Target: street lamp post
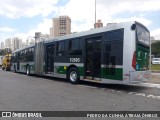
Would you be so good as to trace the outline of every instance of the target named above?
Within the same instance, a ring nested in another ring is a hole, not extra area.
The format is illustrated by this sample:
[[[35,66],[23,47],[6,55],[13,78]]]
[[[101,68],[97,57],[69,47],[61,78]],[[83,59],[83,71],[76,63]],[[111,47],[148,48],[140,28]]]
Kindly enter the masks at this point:
[[[96,0],[95,1],[95,24],[96,22]]]
[[[151,44],[151,38],[149,42],[150,42],[150,52],[149,50],[150,54],[150,59],[149,57],[150,61],[149,59],[150,65],[149,63],[150,71],[152,70],[151,67],[151,61],[152,63],[151,58],[152,52],[151,54],[152,49]]]

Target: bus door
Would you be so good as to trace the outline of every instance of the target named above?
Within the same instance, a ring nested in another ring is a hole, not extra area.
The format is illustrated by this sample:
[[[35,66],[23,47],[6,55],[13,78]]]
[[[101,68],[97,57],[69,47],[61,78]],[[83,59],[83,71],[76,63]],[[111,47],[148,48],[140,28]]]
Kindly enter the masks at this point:
[[[47,45],[46,48],[46,58],[45,63],[46,61],[45,67],[46,65],[45,73],[48,74],[54,74],[54,54],[55,48],[55,44],[51,44],[53,45]]]
[[[93,38],[91,39],[87,39],[86,42],[86,54],[85,69],[85,78],[87,79],[96,80],[100,80],[101,74],[101,42],[102,42],[100,38]]]
[[[17,70],[19,70],[20,66],[20,52],[18,52],[17,55]]]

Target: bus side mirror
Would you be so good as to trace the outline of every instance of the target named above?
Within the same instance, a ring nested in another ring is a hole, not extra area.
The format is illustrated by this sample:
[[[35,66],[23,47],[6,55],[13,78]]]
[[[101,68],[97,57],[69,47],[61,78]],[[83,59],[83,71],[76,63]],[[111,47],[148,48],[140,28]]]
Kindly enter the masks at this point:
[[[136,29],[136,25],[134,24],[131,26],[131,30],[135,30]]]

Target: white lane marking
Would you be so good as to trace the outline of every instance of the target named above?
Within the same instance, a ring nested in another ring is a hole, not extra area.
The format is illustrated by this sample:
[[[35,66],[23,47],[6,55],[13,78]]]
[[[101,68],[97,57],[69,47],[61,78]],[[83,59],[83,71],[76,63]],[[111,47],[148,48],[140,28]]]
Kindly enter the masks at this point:
[[[160,88],[160,84],[147,83],[142,83],[140,84],[137,85],[139,86],[149,87]]]
[[[112,89],[108,89],[109,93],[111,90],[111,92],[115,92],[116,91]]]
[[[160,96],[155,96],[151,94],[149,95],[145,96],[149,98],[150,97],[156,99],[160,99]]]
[[[133,92],[122,91],[110,89],[106,90],[109,92],[113,92],[114,94],[114,92],[121,93],[125,93],[129,95],[133,95],[140,96],[148,98],[152,98],[155,99],[160,100],[160,96],[155,96],[157,95],[143,93]]]
[[[119,93],[123,94],[121,93],[126,93],[130,95],[142,96],[143,97],[155,99],[160,100],[160,96],[155,96],[157,95],[143,93],[133,92],[129,92],[117,90],[111,89],[107,89],[108,92],[112,92],[115,93],[115,92]],[[80,87],[92,88],[96,89],[99,87],[95,87],[83,85],[76,85]],[[159,84],[158,83],[158,85],[159,85]],[[150,84],[150,86],[151,86],[151,85]],[[152,86],[153,88],[153,85]]]
[[[81,87],[94,88],[94,89],[99,87],[88,86],[86,85],[76,85],[80,87]]]
[[[160,73],[152,73],[152,75],[154,75],[158,77],[160,77]]]
[[[134,95],[143,96],[145,97],[146,95],[143,93],[137,93]]]
[[[153,94],[148,94],[148,95],[144,93],[131,92],[130,92],[127,94],[134,95],[141,96],[149,98],[157,99],[160,100],[160,96],[152,95]]]
[[[117,91],[118,93],[122,93],[122,91]]]
[[[132,95],[130,94],[136,94],[136,92],[129,92],[128,94]]]

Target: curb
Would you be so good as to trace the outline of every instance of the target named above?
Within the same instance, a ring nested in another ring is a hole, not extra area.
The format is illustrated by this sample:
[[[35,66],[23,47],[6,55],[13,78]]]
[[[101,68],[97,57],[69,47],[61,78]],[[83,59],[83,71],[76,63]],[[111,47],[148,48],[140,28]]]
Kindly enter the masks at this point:
[[[159,75],[151,75],[151,77],[160,77]]]
[[[160,73],[160,70],[153,70],[150,72],[155,73]]]
[[[160,76],[160,73],[151,73],[151,76]]]

